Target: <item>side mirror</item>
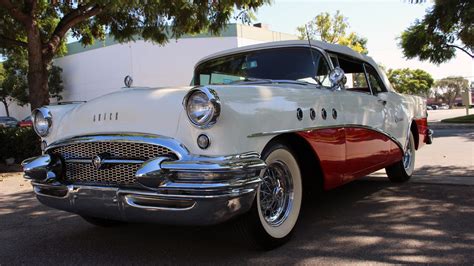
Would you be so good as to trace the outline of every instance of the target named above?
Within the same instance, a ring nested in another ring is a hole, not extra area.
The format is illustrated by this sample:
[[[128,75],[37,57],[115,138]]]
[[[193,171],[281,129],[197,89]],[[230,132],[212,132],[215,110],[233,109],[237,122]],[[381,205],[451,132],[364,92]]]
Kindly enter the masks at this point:
[[[337,90],[339,90],[343,88],[347,80],[344,72],[342,68],[338,67],[335,67],[329,74],[329,79],[331,83],[332,87],[332,89]]]

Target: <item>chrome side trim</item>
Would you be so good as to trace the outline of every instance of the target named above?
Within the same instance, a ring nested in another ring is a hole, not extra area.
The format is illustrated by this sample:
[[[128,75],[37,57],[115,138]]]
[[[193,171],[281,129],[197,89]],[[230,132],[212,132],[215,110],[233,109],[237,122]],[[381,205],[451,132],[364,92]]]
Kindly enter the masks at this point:
[[[386,136],[396,143],[403,152],[404,150],[403,145],[393,136],[386,132],[380,129],[369,126],[364,125],[350,124],[339,124],[341,125],[319,126],[309,127],[292,129],[282,130],[271,131],[265,132],[254,133],[247,136],[249,138],[267,136],[283,134],[288,133],[292,133],[305,131],[309,131],[325,129],[346,128],[361,128],[371,130],[382,134]]]

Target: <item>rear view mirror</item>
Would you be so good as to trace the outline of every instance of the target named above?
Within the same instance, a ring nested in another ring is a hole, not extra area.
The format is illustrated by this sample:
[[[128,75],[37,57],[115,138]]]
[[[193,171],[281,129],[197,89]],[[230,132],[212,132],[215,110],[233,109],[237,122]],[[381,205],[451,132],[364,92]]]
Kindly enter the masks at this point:
[[[329,79],[331,83],[332,87],[332,89],[337,90],[339,90],[343,88],[347,80],[345,76],[345,73],[342,68],[338,67],[335,67],[329,74]]]

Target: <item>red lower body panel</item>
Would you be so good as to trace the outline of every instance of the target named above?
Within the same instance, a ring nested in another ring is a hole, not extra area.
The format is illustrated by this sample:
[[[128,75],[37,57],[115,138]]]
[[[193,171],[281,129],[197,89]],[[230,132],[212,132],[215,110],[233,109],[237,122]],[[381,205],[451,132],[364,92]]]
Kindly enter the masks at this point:
[[[328,190],[336,187],[355,179],[366,175],[376,171],[401,160],[402,153],[398,145],[387,136],[379,132],[364,128],[355,128],[344,128],[322,129],[310,131],[300,132],[299,135],[306,139],[313,149],[319,160],[324,176],[324,189]]]

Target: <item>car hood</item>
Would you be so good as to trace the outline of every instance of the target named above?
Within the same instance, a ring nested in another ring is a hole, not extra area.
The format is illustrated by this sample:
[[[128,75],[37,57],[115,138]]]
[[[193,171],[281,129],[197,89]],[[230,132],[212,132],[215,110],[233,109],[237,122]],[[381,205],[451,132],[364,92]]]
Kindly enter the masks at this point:
[[[53,112],[53,127],[49,142],[60,140],[76,136],[102,134],[112,133],[116,134],[125,133],[138,133],[153,134],[171,137],[175,136],[179,121],[180,115],[184,110],[182,106],[182,101],[186,93],[192,87],[180,87],[178,88],[136,88],[126,89],[106,95],[97,98],[82,104],[76,106],[60,116],[59,121],[54,119],[55,114]]]

